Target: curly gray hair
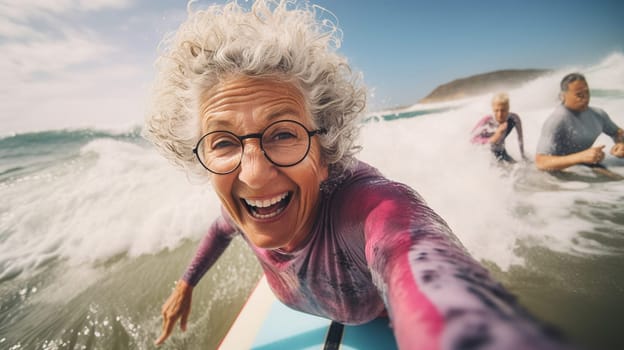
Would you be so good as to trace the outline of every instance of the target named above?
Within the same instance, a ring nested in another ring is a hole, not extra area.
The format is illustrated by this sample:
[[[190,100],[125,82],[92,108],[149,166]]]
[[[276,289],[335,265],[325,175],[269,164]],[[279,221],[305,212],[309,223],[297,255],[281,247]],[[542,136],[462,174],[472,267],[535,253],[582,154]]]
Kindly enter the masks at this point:
[[[206,171],[196,160],[192,150],[200,136],[198,100],[201,94],[231,75],[280,79],[290,82],[301,89],[315,125],[329,131],[320,138],[323,161],[339,170],[347,168],[360,147],[356,144],[359,128],[359,118],[366,105],[366,92],[359,75],[354,74],[345,58],[335,52],[340,45],[341,33],[331,20],[317,18],[317,11],[328,12],[306,3],[301,6],[293,0],[256,0],[249,12],[234,1],[222,6],[212,6],[204,10],[194,11],[188,6],[189,16],[173,36],[163,42],[165,48],[156,63],[157,72],[143,135],[157,146],[166,158],[192,173],[205,175]]]

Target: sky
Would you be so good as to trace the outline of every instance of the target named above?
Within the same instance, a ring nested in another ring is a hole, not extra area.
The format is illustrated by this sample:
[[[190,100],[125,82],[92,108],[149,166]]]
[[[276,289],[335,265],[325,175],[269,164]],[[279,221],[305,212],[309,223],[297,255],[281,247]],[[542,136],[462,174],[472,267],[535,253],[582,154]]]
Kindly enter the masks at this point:
[[[550,68],[596,64],[613,52],[624,52],[624,1],[532,0],[437,0],[374,1],[366,0],[317,0],[312,2],[332,12],[343,33],[343,42],[339,50],[357,71],[361,71],[370,92],[369,111],[415,104],[437,86],[459,78],[501,69]],[[143,117],[159,41],[176,29],[186,16],[186,0],[0,0],[0,134],[71,127],[122,127],[139,124]],[[194,6],[199,7],[224,1],[199,0]]]

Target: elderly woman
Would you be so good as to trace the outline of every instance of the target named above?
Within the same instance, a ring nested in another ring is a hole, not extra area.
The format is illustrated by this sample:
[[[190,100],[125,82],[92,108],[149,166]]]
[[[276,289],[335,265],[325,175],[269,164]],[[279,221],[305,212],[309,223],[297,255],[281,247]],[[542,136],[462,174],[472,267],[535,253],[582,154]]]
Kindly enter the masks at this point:
[[[163,307],[163,331],[156,343],[163,343],[179,320],[186,329],[193,288],[236,235],[247,242],[258,259],[275,296],[291,308],[347,324],[362,324],[388,314],[400,349],[462,348],[473,345],[500,349],[558,348],[559,340],[553,338],[517,305],[513,297],[489,276],[488,272],[469,256],[442,218],[432,211],[412,188],[383,177],[375,168],[354,159],[360,115],[365,106],[365,91],[343,58],[334,51],[339,42],[336,28],[317,20],[313,7],[293,8],[292,3],[257,0],[249,12],[234,3],[191,13],[160,58],[151,111],[147,119],[146,136],[173,162],[202,177],[208,177],[222,204],[221,216],[210,227],[190,265]]]

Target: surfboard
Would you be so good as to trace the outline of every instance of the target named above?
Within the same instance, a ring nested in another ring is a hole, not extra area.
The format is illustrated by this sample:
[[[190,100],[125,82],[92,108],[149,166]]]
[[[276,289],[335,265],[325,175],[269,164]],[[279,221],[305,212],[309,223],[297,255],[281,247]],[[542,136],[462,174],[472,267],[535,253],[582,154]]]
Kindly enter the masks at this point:
[[[243,307],[219,347],[220,350],[239,350],[243,349],[264,350],[300,349],[349,350],[383,349],[392,350],[397,349],[396,342],[387,318],[379,318],[366,324],[355,326],[343,325],[324,318],[299,312],[288,307],[277,300],[271,291],[265,277],[263,276]]]

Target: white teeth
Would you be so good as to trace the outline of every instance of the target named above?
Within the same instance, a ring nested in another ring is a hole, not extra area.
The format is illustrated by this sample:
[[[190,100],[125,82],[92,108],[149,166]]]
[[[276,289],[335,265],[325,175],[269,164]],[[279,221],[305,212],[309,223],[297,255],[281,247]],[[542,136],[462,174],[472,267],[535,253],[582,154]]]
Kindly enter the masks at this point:
[[[270,199],[261,200],[245,199],[244,199],[247,204],[254,207],[263,208],[268,207],[277,203],[285,198],[288,194],[286,191],[285,193]]]
[[[258,208],[266,208],[271,206],[283,200],[288,196],[288,191],[282,194],[269,199],[260,200],[248,199],[244,199],[245,203],[250,207],[250,214],[254,217],[260,219],[266,219],[274,217],[280,214],[284,209],[283,207],[276,208],[273,212],[269,213],[262,214],[258,213]]]
[[[272,213],[266,214],[264,215],[253,212],[252,213],[253,216],[260,219],[265,219],[277,216],[277,215],[283,211],[283,208],[281,208]]]

